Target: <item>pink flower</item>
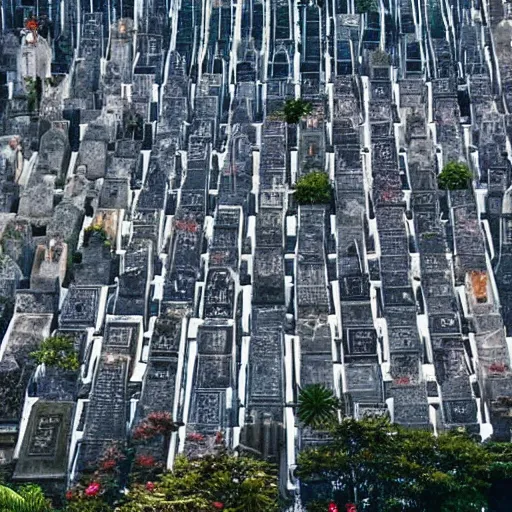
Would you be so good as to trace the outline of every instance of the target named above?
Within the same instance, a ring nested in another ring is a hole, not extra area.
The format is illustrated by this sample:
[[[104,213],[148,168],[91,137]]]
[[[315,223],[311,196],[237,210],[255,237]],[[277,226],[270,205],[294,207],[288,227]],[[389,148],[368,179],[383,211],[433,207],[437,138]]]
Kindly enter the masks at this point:
[[[352,503],[348,503],[345,505],[346,511],[347,512],[357,512],[356,505]]]
[[[146,490],[150,491],[148,492],[153,492],[155,488],[155,484],[153,482],[149,482],[149,480],[145,485]]]
[[[87,488],[85,490],[85,494],[88,496],[96,496],[99,492],[101,488],[101,486],[99,482],[91,482]]]
[[[200,433],[189,433],[187,437],[188,440],[194,442],[200,442],[204,441],[205,437]]]
[[[222,444],[223,440],[223,435],[220,431],[216,433],[215,443],[218,444]]]
[[[217,502],[213,502],[212,505],[213,507],[219,510],[222,510],[224,508],[224,504],[221,502],[215,501]]]

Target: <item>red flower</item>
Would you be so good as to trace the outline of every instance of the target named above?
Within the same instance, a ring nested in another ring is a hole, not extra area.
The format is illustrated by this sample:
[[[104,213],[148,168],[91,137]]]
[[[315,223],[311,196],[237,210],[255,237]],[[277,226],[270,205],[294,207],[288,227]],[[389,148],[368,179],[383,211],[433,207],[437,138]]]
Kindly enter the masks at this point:
[[[173,431],[174,423],[173,423],[171,414],[167,412],[154,412],[148,415],[147,419],[149,423],[158,434],[168,435]]]
[[[155,484],[152,482],[150,482],[148,481],[145,486],[146,490],[150,491],[148,492],[153,492],[155,488]]]
[[[145,455],[141,455],[136,458],[136,464],[143,467],[150,467],[154,466],[156,462],[154,457],[152,456]]]
[[[147,423],[142,423],[136,428],[133,434],[133,438],[136,439],[149,439],[154,436],[154,433],[151,428]]]
[[[220,502],[217,501],[212,503],[213,507],[219,510],[222,510],[224,508],[224,504],[221,502]]]
[[[187,439],[190,441],[196,442],[200,442],[204,441],[205,437],[203,434],[194,432],[187,435]]]
[[[96,496],[99,492],[101,488],[101,486],[99,482],[91,482],[87,488],[85,490],[85,494],[88,496]]]
[[[348,503],[345,505],[346,511],[347,512],[357,512],[356,505],[352,503]]]
[[[104,461],[103,461],[101,465],[101,469],[105,471],[108,471],[116,467],[116,460],[112,459],[108,459]]]
[[[223,440],[223,435],[220,431],[216,433],[215,443],[218,444],[222,444]]]
[[[134,439],[147,440],[152,438],[158,435],[162,435],[166,436],[171,434],[175,429],[171,414],[167,412],[153,412],[146,417],[137,427],[134,431],[133,436]]]
[[[70,491],[67,491],[65,495],[66,499],[66,500],[71,501],[74,497],[74,496],[73,492],[69,490]]]
[[[34,31],[38,29],[38,23],[34,19],[30,19],[29,21],[28,19],[25,25],[28,30]]]

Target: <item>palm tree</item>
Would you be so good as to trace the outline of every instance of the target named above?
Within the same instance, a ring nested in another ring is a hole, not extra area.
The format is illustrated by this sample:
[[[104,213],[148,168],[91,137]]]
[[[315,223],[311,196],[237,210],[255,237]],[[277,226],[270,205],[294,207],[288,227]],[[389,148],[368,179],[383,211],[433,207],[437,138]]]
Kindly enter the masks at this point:
[[[337,410],[339,407],[339,401],[334,395],[331,390],[320,384],[313,384],[305,387],[300,390],[298,402],[298,408],[297,413],[300,420],[304,425],[314,428],[324,428],[334,423],[337,419]]]
[[[38,486],[32,485],[27,485],[20,488],[19,493],[6,486],[0,485],[0,510],[7,512],[51,512],[52,508],[49,501],[45,497],[42,491]]]

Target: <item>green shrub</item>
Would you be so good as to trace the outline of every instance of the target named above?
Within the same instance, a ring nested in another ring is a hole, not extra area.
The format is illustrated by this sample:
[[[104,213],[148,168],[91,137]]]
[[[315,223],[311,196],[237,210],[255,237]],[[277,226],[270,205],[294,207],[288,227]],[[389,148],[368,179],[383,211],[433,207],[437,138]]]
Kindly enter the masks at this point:
[[[301,118],[311,113],[312,109],[312,104],[301,99],[291,99],[286,101],[283,110],[286,122],[289,124],[297,124]]]
[[[223,510],[246,512],[277,512],[281,510],[279,496],[279,481],[276,466],[264,461],[242,456],[234,457],[225,452],[215,456],[210,455],[194,460],[188,460],[181,456],[175,459],[173,471],[164,474],[155,481],[132,486],[124,501],[116,510],[120,512],[139,512],[143,511],[160,512],[193,512]]]
[[[328,204],[331,200],[332,190],[328,175],[324,172],[318,171],[313,171],[299,179],[296,184],[295,197],[296,201],[300,204]]]
[[[438,185],[440,189],[449,190],[456,190],[467,189],[473,177],[470,170],[466,164],[458,162],[449,162],[444,167],[438,178]]]
[[[42,342],[38,350],[31,353],[31,357],[35,359],[38,364],[44,364],[50,367],[55,367],[67,370],[77,370],[80,366],[78,355],[74,348],[73,341],[68,337],[57,335],[46,339]]]

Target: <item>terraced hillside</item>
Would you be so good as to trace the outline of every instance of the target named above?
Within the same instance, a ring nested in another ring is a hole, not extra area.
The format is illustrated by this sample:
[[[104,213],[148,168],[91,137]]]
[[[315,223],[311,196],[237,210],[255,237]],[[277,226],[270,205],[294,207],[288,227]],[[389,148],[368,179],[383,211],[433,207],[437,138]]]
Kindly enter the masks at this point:
[[[146,452],[171,467],[177,454],[202,455],[218,443],[277,462],[283,490],[293,495],[301,488],[293,472],[299,450],[325,441],[326,433],[302,426],[295,412],[300,388],[317,383],[332,389],[350,416],[387,415],[397,424],[440,431],[457,427],[510,442],[512,423],[512,113],[512,4],[494,0],[335,0],[98,0],[69,2],[16,0],[2,3],[0,59],[0,335],[0,461],[13,463],[15,481],[39,481],[62,490],[113,443],[126,444],[140,421],[154,413],[169,413],[179,426],[165,443],[153,443]],[[49,336],[71,339],[80,368],[39,366],[30,354]],[[297,201],[295,185],[313,172],[327,173],[332,191],[331,201]],[[457,162],[471,173],[456,187],[439,178]],[[285,111],[295,98],[305,108],[297,123]]]

